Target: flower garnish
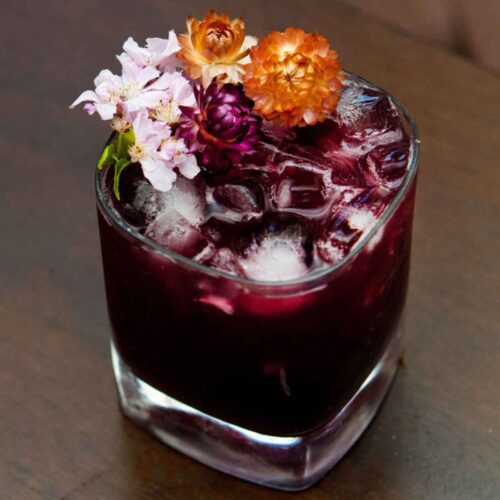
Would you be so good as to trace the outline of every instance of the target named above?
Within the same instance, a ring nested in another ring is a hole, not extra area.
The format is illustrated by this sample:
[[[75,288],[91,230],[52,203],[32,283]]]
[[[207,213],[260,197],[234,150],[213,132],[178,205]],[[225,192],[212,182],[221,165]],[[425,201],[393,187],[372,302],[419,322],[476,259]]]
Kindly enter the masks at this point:
[[[150,181],[154,188],[160,191],[166,191],[170,190],[177,177],[176,170],[189,179],[194,178],[200,171],[194,154],[189,153],[185,143],[171,135],[171,128],[164,123],[149,119],[147,113],[144,111],[136,114],[132,123],[129,127],[118,134],[117,140],[109,144],[104,150],[98,163],[98,168],[108,165],[114,166],[114,194],[120,200],[119,185],[122,172],[130,165],[137,163],[141,165],[144,177]]]
[[[196,101],[191,83],[178,72],[164,73],[161,78],[164,79],[165,91],[158,95],[157,101],[152,103],[148,106],[150,117],[156,120],[172,125],[179,122],[181,114],[180,106],[194,106]]]
[[[331,50],[326,39],[319,34],[306,34],[302,29],[288,28],[283,33],[273,32],[257,44],[257,38],[246,35],[242,18],[230,19],[226,13],[218,14],[212,10],[201,20],[187,18],[187,33],[178,36],[171,30],[166,38],[147,38],[145,46],[140,46],[131,36],[124,42],[122,53],[117,56],[122,70],[118,76],[107,69],[101,71],[94,81],[95,89],[84,91],[69,108],[81,103],[88,114],[97,114],[104,120],[109,120],[115,134],[98,161],[98,169],[107,166],[114,169],[114,194],[120,199],[119,186],[121,172],[130,165],[140,164],[145,178],[159,191],[169,190],[179,174],[191,179],[204,167],[204,174],[227,169],[242,164],[244,155],[255,151],[259,141],[266,131],[262,129],[262,118],[267,119],[270,126],[301,127],[325,120],[335,108],[342,85],[343,74],[335,51]]]
[[[150,120],[145,113],[139,113],[132,123],[132,128],[135,135],[135,143],[129,146],[128,151],[132,163],[140,163],[145,176],[157,190],[164,191],[168,191],[177,177],[173,170],[173,166],[168,164],[162,157],[160,151],[163,142],[167,140],[171,136],[171,131],[169,127],[163,124]]]
[[[120,116],[135,112],[145,108],[155,108],[162,98],[172,97],[179,101],[178,96],[189,101],[176,103],[190,105],[194,100],[192,90],[186,90],[190,85],[188,81],[175,71],[176,53],[179,47],[175,33],[171,31],[168,39],[152,38],[147,39],[147,48],[140,47],[130,36],[123,45],[124,52],[117,57],[122,67],[122,75],[116,75],[107,69],[101,71],[94,81],[95,91],[89,90],[82,93],[69,108],[73,108],[83,102],[87,102],[84,106],[84,110],[91,114],[97,112],[103,120],[111,120],[116,114]]]
[[[108,70],[101,71],[95,80],[95,90],[85,91],[70,107],[86,101],[84,108],[89,114],[98,113],[103,120],[111,120],[111,126],[117,133],[117,138],[105,148],[98,162],[98,168],[108,165],[114,168],[114,194],[120,200],[119,183],[123,170],[134,163],[139,163],[145,176],[157,190],[166,191],[170,189],[179,171],[184,177],[192,178],[198,174],[199,170],[195,156],[189,152],[185,142],[172,136],[172,129],[181,117],[180,106],[195,106],[195,98],[192,84],[174,67],[178,62],[176,54],[179,47],[175,33],[171,31],[168,39],[148,38],[146,47],[141,47],[130,37],[123,45],[124,52],[117,57],[122,65],[122,75],[116,75]]]
[[[97,111],[103,120],[110,120],[117,114],[130,113],[156,103],[166,89],[166,81],[162,78],[158,78],[161,72],[150,66],[142,68],[127,60],[122,60],[122,76],[115,75],[107,69],[100,72],[94,82],[96,87],[94,91],[88,90],[83,92],[72,104],[69,108],[73,108],[82,102],[88,101],[83,107],[88,114],[92,114]]]
[[[234,165],[240,164],[243,154],[253,152],[256,144],[260,138],[261,118],[252,113],[253,103],[245,96],[240,86],[225,84],[220,89],[215,81],[205,90],[196,85],[195,94],[198,108],[181,107],[182,117],[176,132],[177,137],[184,139],[189,145],[191,150],[196,152],[199,164],[209,170],[226,169]]]
[[[246,95],[255,102],[254,110],[269,120],[276,120],[289,127],[311,125],[324,120],[334,109],[338,101],[343,76],[336,52],[330,49],[328,42],[324,37],[318,34],[306,34],[302,29],[288,28],[283,33],[273,32],[259,42],[250,52],[251,62],[246,66],[243,81]]]
[[[244,21],[240,18],[230,20],[227,14],[218,15],[212,9],[201,22],[193,17],[188,17],[187,22],[188,33],[179,36],[179,41],[181,48],[177,56],[184,62],[186,74],[192,79],[200,79],[204,88],[208,86],[215,77],[218,83],[241,83],[244,65],[250,61],[248,57],[249,48],[256,44],[257,40],[253,37],[245,35],[245,28]]]
[[[162,71],[173,71],[178,63],[176,55],[180,47],[175,31],[171,30],[167,39],[157,38],[146,38],[146,47],[140,47],[134,39],[130,37],[126,40],[123,46],[124,52],[117,57],[123,65],[124,60],[128,63],[133,62],[140,67],[144,67],[149,66],[154,67]]]
[[[72,109],[82,102],[87,102],[83,107],[86,112],[91,115],[97,112],[100,116],[102,120],[108,120],[112,119],[123,99],[122,94],[122,89],[123,85],[121,77],[113,74],[110,70],[106,69],[100,72],[94,81],[95,91],[89,90],[84,91],[69,107]]]

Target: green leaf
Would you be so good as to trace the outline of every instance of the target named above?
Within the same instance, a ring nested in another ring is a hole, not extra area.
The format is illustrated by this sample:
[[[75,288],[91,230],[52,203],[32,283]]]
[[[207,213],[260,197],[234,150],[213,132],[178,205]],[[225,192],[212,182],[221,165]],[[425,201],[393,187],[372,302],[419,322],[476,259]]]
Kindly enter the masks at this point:
[[[106,146],[103,151],[97,163],[97,167],[100,171],[106,164],[112,165],[115,161],[116,149],[116,147],[115,143],[111,143]]]
[[[124,169],[131,164],[130,160],[126,158],[121,158],[114,164],[114,180],[113,187],[114,193],[117,199],[120,200],[119,185],[121,175]]]
[[[98,161],[97,166],[98,169],[102,169],[106,165],[114,165],[114,171],[113,190],[117,199],[120,200],[119,186],[121,174],[125,168],[131,164],[131,160],[128,151],[130,146],[135,145],[135,135],[132,129],[129,129],[118,134],[117,140],[105,147],[101,156]]]
[[[130,128],[123,132],[119,133],[118,137],[117,144],[116,156],[121,159],[129,157],[128,152],[129,147],[135,144],[135,135],[132,129]]]

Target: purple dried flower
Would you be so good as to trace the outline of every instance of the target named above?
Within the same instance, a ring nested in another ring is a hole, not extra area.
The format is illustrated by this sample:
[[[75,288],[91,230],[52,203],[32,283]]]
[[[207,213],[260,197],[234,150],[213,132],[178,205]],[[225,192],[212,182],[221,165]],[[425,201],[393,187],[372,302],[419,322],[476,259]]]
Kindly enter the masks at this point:
[[[240,164],[243,154],[254,152],[256,143],[260,140],[261,117],[252,114],[253,102],[245,96],[241,87],[237,85],[227,84],[220,87],[214,81],[205,91],[199,86],[195,86],[195,94],[198,108],[181,106],[182,116],[176,132],[177,136],[185,140],[189,144],[191,151],[196,153],[199,165],[211,170],[227,169],[234,165]]]

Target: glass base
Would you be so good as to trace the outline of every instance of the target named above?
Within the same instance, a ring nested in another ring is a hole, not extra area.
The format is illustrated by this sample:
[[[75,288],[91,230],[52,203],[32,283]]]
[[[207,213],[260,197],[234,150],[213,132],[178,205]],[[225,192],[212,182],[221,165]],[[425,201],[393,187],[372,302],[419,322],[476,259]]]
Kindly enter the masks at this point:
[[[292,491],[305,489],[315,483],[337,463],[366,429],[381,404],[395,374],[401,352],[401,338],[395,335],[378,363],[345,407],[321,427],[309,433],[294,437],[286,437],[266,435],[245,429],[213,417],[168,396],[136,377],[121,359],[116,349],[111,345],[113,367],[118,387],[121,406],[126,415],[161,441],[186,455],[214,468],[245,480],[277,489]]]

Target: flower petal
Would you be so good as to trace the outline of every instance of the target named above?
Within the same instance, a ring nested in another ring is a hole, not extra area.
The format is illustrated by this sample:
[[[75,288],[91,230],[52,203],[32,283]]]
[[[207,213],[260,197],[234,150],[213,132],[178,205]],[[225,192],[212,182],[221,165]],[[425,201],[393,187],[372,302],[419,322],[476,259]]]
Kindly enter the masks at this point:
[[[136,140],[136,144],[141,144],[145,143],[147,139],[151,132],[151,124],[146,113],[142,112],[136,114],[132,122],[132,126],[135,136]]]
[[[248,35],[247,37],[246,35],[242,46],[242,50],[247,50],[254,46],[258,44],[258,40],[256,37]]]
[[[102,120],[111,120],[116,112],[116,105],[108,103],[96,103],[95,106],[96,110],[99,114]]]
[[[120,63],[123,71],[123,68],[127,68],[127,72],[129,68],[135,68],[137,72],[138,71],[139,71],[144,67],[142,63],[138,62],[131,57],[130,55],[125,52],[122,52],[122,53],[116,56],[116,58]]]
[[[147,157],[141,160],[141,165],[144,175],[149,181],[155,189],[165,192],[170,190],[176,178],[175,172],[162,160],[157,160]]]
[[[182,162],[177,165],[180,172],[183,176],[189,179],[193,179],[200,171],[196,158],[194,154],[188,154]]]
[[[136,74],[135,79],[140,86],[143,87],[150,81],[156,78],[160,75],[160,72],[156,69],[150,66],[148,66],[140,70],[138,74]]]
[[[178,65],[176,55],[180,48],[180,44],[174,31],[170,29],[168,39],[156,38],[150,38],[146,39],[147,47],[151,54],[151,65],[158,66],[163,72],[168,68],[174,68]]]
[[[150,52],[145,48],[140,47],[136,41],[130,36],[123,45],[123,50],[135,61],[140,63],[145,66],[149,63],[150,56]]]
[[[137,96],[127,100],[124,104],[124,109],[125,107],[127,113],[135,112],[144,109],[154,108],[158,103],[158,102],[165,93],[162,91],[153,91],[151,92],[144,92]]]
[[[84,111],[88,113],[89,115],[93,115],[96,111],[96,107],[95,104],[90,103],[86,103],[83,107]]]
[[[100,71],[100,72],[95,79],[94,82],[95,87],[97,87],[103,83],[106,82],[112,83],[114,85],[120,85],[121,81],[121,78],[117,75],[113,74],[109,69],[105,69]]]
[[[175,75],[175,72],[174,74],[166,72],[167,73],[164,73],[150,85],[148,87],[149,90],[164,90],[170,87],[172,84],[173,75]]]
[[[82,102],[87,101],[89,101],[94,102],[98,100],[98,98],[95,92],[90,90],[85,90],[68,108],[72,109]]]

